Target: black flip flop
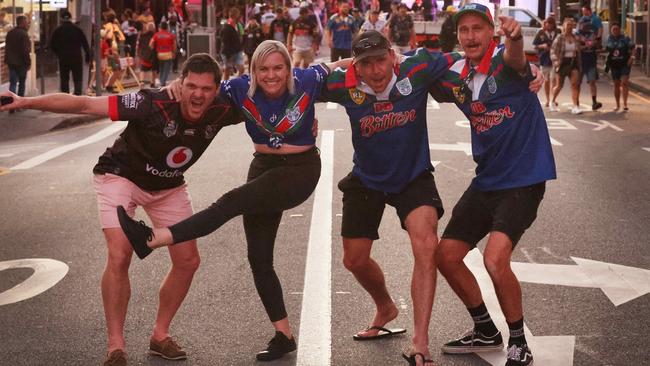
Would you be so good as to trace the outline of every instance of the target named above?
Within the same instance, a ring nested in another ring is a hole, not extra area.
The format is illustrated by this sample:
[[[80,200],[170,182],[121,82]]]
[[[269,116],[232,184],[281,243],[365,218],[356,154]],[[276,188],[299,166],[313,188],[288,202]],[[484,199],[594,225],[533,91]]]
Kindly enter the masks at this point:
[[[353,339],[358,341],[373,340],[389,337],[396,335],[405,333],[407,329],[399,328],[390,329],[379,326],[371,326],[364,330],[366,331],[371,330],[379,330],[378,334],[374,336],[362,336],[356,335],[358,334],[353,335]]]
[[[423,364],[431,363],[435,362],[431,359],[427,359],[422,353],[418,352],[415,353],[410,355],[405,354],[407,353],[402,353],[402,357],[412,366],[417,366],[416,357],[419,356],[422,358]]]

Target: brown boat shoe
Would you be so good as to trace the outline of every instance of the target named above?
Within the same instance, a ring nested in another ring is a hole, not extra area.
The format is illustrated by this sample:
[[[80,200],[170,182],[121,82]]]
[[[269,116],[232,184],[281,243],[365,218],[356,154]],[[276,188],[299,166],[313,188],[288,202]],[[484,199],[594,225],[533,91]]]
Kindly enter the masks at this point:
[[[169,336],[161,341],[154,340],[153,336],[150,340],[149,354],[157,356],[169,360],[182,360],[187,358],[187,354],[182,348]]]
[[[108,354],[106,359],[103,364],[103,366],[126,366],[127,364],[126,354],[122,349],[118,349],[108,353]]]

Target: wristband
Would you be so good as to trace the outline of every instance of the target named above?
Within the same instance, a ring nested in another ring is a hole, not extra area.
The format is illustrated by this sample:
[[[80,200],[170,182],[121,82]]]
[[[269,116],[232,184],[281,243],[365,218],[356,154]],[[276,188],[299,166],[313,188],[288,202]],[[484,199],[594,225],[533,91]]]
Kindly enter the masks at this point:
[[[522,39],[523,37],[521,33],[518,36],[514,37],[506,37],[512,41],[518,41]]]

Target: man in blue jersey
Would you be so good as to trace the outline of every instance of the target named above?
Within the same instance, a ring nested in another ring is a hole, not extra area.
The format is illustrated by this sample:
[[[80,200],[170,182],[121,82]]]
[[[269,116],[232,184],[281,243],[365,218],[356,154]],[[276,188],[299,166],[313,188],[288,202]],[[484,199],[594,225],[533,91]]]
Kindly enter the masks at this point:
[[[414,331],[411,350],[404,355],[411,363],[421,365],[430,359],[428,331],[436,283],[435,250],[438,243],[437,224],[443,213],[443,206],[436,188],[430,159],[426,119],[426,106],[429,89],[434,81],[445,73],[454,60],[452,55],[433,53],[420,49],[411,56],[403,59],[395,53],[386,37],[377,31],[365,31],[355,38],[352,49],[353,65],[346,70],[336,69],[328,78],[326,99],[343,105],[350,119],[354,152],[352,172],[337,184],[343,193],[343,207],[342,232],[344,251],[344,265],[372,297],[376,305],[376,312],[367,329],[357,333],[353,338],[357,340],[375,339],[405,332],[405,329],[388,329],[385,325],[397,317],[398,309],[387,291],[382,270],[370,256],[373,241],[379,238],[378,229],[386,203],[395,207],[403,228],[408,232],[415,260],[411,286],[414,314]]]
[[[441,349],[447,353],[468,353],[504,349],[501,334],[492,321],[485,305],[476,279],[462,260],[484,236],[489,236],[482,256],[510,330],[506,366],[531,365],[533,359],[524,334],[521,287],[510,266],[511,253],[524,232],[534,221],[545,190],[545,181],[556,178],[555,165],[545,118],[538,97],[528,90],[528,64],[525,59],[520,25],[514,19],[501,17],[500,33],[506,37],[505,46],[497,46],[493,40],[494,24],[489,10],[481,4],[468,4],[454,16],[460,44],[465,51],[465,57],[455,62],[440,84],[470,121],[473,157],[477,164],[476,175],[468,188],[455,206],[436,253],[436,262],[440,271],[467,308],[474,321],[474,328],[458,339],[445,344]]]

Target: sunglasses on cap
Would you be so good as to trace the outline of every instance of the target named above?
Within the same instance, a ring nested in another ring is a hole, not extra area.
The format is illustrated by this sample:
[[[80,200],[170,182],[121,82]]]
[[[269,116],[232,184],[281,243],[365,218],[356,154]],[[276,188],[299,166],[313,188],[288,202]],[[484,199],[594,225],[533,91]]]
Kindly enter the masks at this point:
[[[364,53],[376,49],[390,49],[390,45],[385,37],[384,37],[378,32],[371,32],[366,37],[362,35],[360,39],[353,44],[352,53],[353,57],[359,57]]]

